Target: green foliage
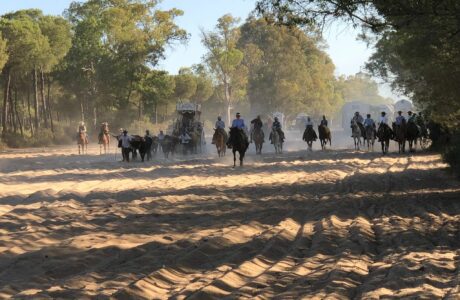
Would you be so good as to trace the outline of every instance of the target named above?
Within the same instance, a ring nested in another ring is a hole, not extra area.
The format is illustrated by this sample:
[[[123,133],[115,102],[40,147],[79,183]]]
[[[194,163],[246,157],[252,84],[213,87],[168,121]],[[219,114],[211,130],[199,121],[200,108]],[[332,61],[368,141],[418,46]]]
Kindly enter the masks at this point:
[[[450,143],[446,149],[444,150],[443,155],[444,161],[445,161],[452,166],[452,170],[459,176],[460,176],[460,134],[457,132],[458,133],[454,134]]]
[[[348,102],[354,101],[358,101],[371,104],[388,104],[393,102],[392,99],[386,98],[379,95],[378,84],[370,76],[363,73],[358,73],[355,75],[345,77],[343,76],[338,79],[337,85],[337,89],[339,89],[343,95],[344,100]]]
[[[193,74],[191,69],[187,68],[183,68],[179,70],[179,74],[175,78],[175,97],[180,101],[184,100],[189,99],[196,93],[197,89],[197,82]]]
[[[272,25],[265,20],[251,18],[241,27],[241,38],[239,42],[239,48],[244,49],[245,57],[244,62],[249,71],[248,98],[253,108],[254,113],[268,113],[276,111],[281,111],[287,114],[295,115],[300,112],[307,111],[312,114],[318,115],[327,112],[331,113],[338,109],[342,102],[341,95],[335,92],[334,65],[326,53],[320,49],[320,41],[314,34],[310,36],[298,28]]]
[[[9,56],[7,50],[7,42],[6,40],[2,38],[2,35],[0,31],[0,74],[2,70],[7,61]]]

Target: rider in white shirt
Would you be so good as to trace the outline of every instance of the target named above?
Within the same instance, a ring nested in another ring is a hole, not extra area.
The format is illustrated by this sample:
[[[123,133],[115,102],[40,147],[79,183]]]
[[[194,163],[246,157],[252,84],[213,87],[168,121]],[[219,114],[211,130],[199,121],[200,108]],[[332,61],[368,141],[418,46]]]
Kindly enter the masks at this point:
[[[402,115],[402,111],[398,111],[398,116],[396,117],[395,124],[398,126],[403,125],[406,121],[405,117]]]

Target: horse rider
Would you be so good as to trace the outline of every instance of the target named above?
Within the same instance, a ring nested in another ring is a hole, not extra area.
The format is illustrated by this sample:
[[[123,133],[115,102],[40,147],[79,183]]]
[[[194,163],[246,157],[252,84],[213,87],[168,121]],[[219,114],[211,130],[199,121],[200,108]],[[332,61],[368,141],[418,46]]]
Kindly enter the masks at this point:
[[[362,131],[364,128],[363,124],[364,120],[364,119],[360,114],[358,111],[356,112],[355,113],[355,114],[352,119],[352,122],[355,122]]]
[[[88,143],[88,140],[87,129],[84,122],[85,121],[81,121],[79,124],[77,132],[77,138],[78,138],[80,134],[84,134],[85,138],[85,142]]]
[[[246,144],[249,144],[249,141],[246,132],[246,127],[244,121],[245,120],[241,118],[241,114],[238,112],[236,114],[236,118],[232,121],[232,125],[231,128],[235,128],[239,129],[240,133],[241,135],[242,133],[243,138],[246,142]],[[227,142],[227,146],[230,148],[232,147],[233,139],[233,138],[234,137],[230,136]]]
[[[307,119],[305,123],[306,129],[307,130],[308,130],[312,133],[312,137],[314,141],[315,139],[316,141],[317,137],[316,133],[314,129],[314,124],[310,117],[307,117]]]
[[[278,133],[282,142],[284,142],[285,138],[284,132],[282,131],[281,124],[279,121],[278,117],[275,117],[272,126],[272,130],[276,130]],[[269,138],[272,144],[273,144],[272,135],[271,133]]]
[[[105,122],[101,123],[100,131],[98,136],[99,140],[100,141],[101,141],[104,134],[108,134],[109,132],[109,126],[108,122]]]
[[[408,123],[416,123],[416,114],[411,111],[408,111]]]
[[[408,123],[412,123],[416,125],[417,129],[417,136],[419,136],[420,135],[422,131],[420,126],[417,123],[417,114],[412,112],[413,111],[408,111]]]
[[[322,126],[328,127],[328,122],[325,115],[324,114],[320,123],[321,127]]]
[[[127,130],[123,130],[123,133],[120,138],[121,145],[122,151],[123,161],[129,162],[129,153],[131,150],[131,143],[132,137],[128,135],[128,131]]]
[[[405,124],[406,123],[406,119],[405,118],[402,114],[402,111],[398,111],[398,116],[396,117],[395,124],[397,126],[401,126]]]
[[[374,121],[371,117],[371,114],[367,114],[367,118],[365,119],[363,124],[365,129],[368,127],[370,127],[374,129],[375,131],[376,126]]]
[[[387,128],[390,130],[391,134],[392,137],[393,135],[392,131],[388,124],[388,117],[386,116],[386,112],[382,111],[379,119],[378,136],[382,136],[381,132],[386,128]],[[379,143],[381,141],[379,137]]]
[[[421,133],[423,137],[427,138],[428,136],[428,132],[425,118],[423,116],[421,111],[416,118],[416,123],[419,127],[421,129]]]
[[[363,125],[364,119],[360,114],[358,111],[357,111],[353,117],[353,119],[359,126],[359,124]]]
[[[255,131],[258,130],[262,133],[262,140],[264,137],[264,133],[262,129],[263,125],[263,123],[259,114],[256,118],[251,121],[252,127],[251,133],[250,136],[250,141],[252,144],[253,140],[253,136]]]
[[[217,136],[217,132],[219,132],[223,134],[224,136],[224,140],[227,141],[228,137],[227,133],[225,130],[225,122],[223,121],[222,120],[221,116],[218,116],[215,124],[215,128],[216,130],[213,136],[212,143],[212,144],[216,144],[215,143]]]

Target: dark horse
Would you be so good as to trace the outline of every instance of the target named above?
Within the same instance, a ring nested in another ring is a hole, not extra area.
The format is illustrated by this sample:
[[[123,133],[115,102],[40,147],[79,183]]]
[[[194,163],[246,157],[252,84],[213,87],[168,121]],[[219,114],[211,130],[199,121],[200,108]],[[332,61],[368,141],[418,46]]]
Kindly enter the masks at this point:
[[[236,167],[236,152],[240,153],[239,154],[240,166],[243,166],[243,161],[245,154],[245,153],[248,148],[249,144],[245,138],[243,133],[242,130],[234,127],[233,127],[231,128],[230,129],[230,138],[234,160],[234,166],[232,167]]]
[[[415,122],[407,122],[406,137],[409,144],[409,151],[411,152],[415,152],[416,150],[417,141],[420,136],[420,132],[419,128]]]
[[[392,132],[390,127],[389,126],[385,126],[381,125],[383,126],[378,130],[378,137],[381,143],[382,147],[382,152],[384,155],[388,152],[390,140],[392,137]]]
[[[328,140],[331,147],[331,134],[330,130],[327,126],[323,125],[319,125],[318,127],[319,137],[321,144],[322,150],[325,150],[326,148],[326,147]]]
[[[309,152],[310,151],[312,151],[312,148],[313,142],[317,140],[317,135],[313,127],[313,125],[307,125],[302,138],[305,142],[307,142]]]
[[[168,158],[170,153],[171,154],[174,155],[176,148],[176,147],[179,143],[179,138],[171,135],[166,135],[161,145],[163,147],[161,147],[163,151],[165,158]]]

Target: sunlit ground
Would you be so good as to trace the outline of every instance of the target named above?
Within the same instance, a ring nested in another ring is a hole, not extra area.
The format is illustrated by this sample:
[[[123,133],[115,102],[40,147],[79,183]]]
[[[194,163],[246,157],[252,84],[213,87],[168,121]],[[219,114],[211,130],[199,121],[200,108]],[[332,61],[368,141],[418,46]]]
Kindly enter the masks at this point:
[[[317,152],[293,151],[280,155],[268,154],[258,157],[251,154],[243,168],[232,169],[230,155],[218,160],[211,154],[187,160],[179,157],[169,160],[158,158],[153,162],[124,164],[117,161],[114,152],[106,156],[98,156],[96,147],[86,156],[72,155],[73,148],[60,148],[52,150],[0,154],[0,297],[75,298],[110,295],[116,298],[149,298],[200,299],[228,297],[232,298],[263,299],[277,296],[282,299],[341,298],[426,298],[459,297],[460,237],[460,184],[450,176],[438,155],[427,154],[382,156],[378,153],[357,152],[348,150]]]

